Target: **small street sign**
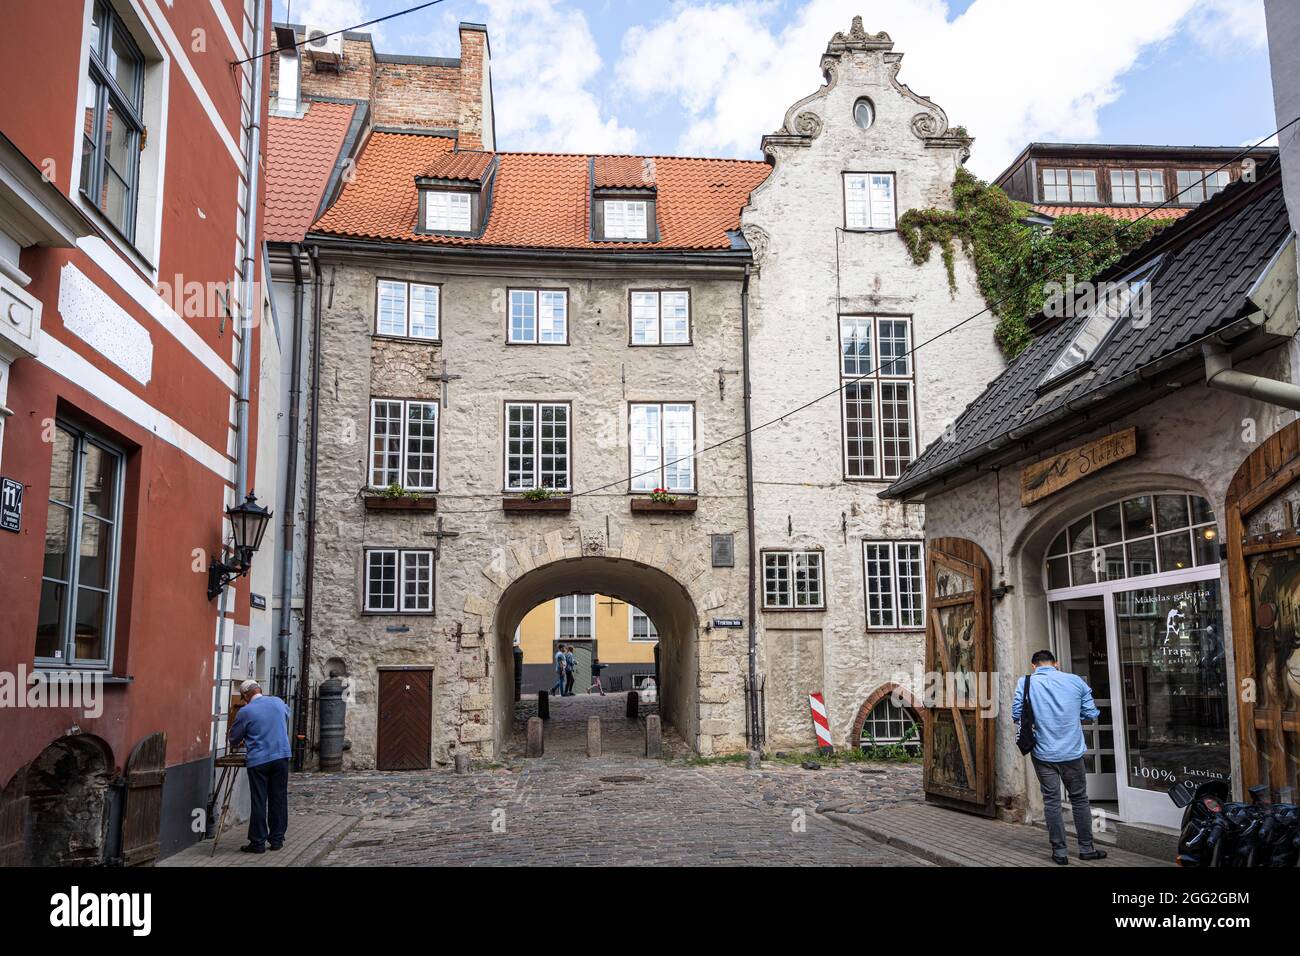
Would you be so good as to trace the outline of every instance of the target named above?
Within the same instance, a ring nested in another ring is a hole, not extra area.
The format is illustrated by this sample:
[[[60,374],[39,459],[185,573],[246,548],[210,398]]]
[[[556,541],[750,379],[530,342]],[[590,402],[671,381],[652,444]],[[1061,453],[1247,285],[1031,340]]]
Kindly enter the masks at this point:
[[[743,618],[713,618],[713,626],[716,628],[728,628],[737,629],[743,627]]]
[[[23,489],[22,483],[9,478],[1,478],[0,483],[0,528],[13,532],[20,532],[21,528]]]

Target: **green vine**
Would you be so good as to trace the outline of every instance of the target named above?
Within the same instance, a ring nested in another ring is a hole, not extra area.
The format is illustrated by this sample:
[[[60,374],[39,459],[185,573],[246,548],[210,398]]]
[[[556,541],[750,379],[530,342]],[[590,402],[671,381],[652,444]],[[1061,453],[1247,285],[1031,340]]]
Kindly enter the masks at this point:
[[[993,336],[1008,360],[1017,357],[1033,338],[1027,321],[1043,310],[1046,281],[1064,282],[1068,272],[1079,282],[1086,281],[1168,224],[1168,220],[1145,220],[1129,224],[1101,214],[1066,215],[1055,220],[1050,231],[1033,227],[1026,220],[1034,213],[1029,205],[1010,199],[1001,188],[983,182],[964,169],[959,169],[953,187],[953,209],[924,208],[907,210],[898,220],[898,233],[916,264],[928,262],[934,246],[939,246],[951,293],[957,293],[956,256],[958,244],[974,263],[979,290],[998,321]]]

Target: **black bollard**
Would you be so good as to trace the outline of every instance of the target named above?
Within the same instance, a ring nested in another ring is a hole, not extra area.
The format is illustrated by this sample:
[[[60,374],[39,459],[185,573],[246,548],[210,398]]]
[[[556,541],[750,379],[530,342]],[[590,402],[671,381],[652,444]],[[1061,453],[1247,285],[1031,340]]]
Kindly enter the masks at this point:
[[[627,692],[626,715],[628,719],[637,719],[639,715],[639,695],[636,690]]]
[[[549,719],[549,691],[543,690],[538,692],[538,715],[541,719],[545,720]]]

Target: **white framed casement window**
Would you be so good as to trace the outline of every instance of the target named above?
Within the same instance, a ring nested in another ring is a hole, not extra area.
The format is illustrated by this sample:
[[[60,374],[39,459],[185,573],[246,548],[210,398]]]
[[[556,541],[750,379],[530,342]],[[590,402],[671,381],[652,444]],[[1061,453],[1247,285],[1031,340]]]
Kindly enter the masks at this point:
[[[659,641],[659,636],[652,620],[645,613],[635,606],[629,606],[629,641],[636,643],[648,642],[653,643]]]
[[[427,189],[425,193],[425,227],[428,231],[469,233],[473,223],[471,193],[441,189]]]
[[[623,239],[644,240],[648,238],[647,205],[646,200],[623,200],[608,199],[602,200],[604,221],[604,239]]]
[[[690,300],[690,290],[632,290],[630,294],[630,330],[629,343],[634,346],[655,345],[687,345],[691,343]]]
[[[863,550],[867,627],[871,630],[923,629],[925,625],[924,612],[924,546],[922,541],[864,541]]]
[[[547,488],[557,491],[570,491],[571,409],[569,403],[545,402],[507,402],[505,406],[505,487],[507,491],[527,491],[539,488]]]
[[[763,551],[763,606],[767,609],[824,609],[823,568],[823,556],[821,551],[793,550]]]
[[[1176,181],[1178,193],[1174,201],[1181,204],[1198,204],[1215,195],[1228,185],[1230,176],[1227,170],[1210,171],[1196,170],[1176,170]]]
[[[844,461],[844,474],[847,479],[894,479],[900,475],[916,454],[914,372],[911,350],[911,320],[906,317],[867,316],[840,316],[840,359]]]
[[[868,230],[874,229],[887,230],[894,229],[896,220],[895,185],[894,173],[844,173],[843,178],[845,213],[845,228]]]
[[[1109,172],[1111,192],[1111,202],[1118,204],[1137,204],[1139,195],[1137,180],[1137,172],[1133,170],[1113,170]]]
[[[364,554],[365,572],[363,590],[365,611],[373,613],[398,613],[421,614],[433,613],[434,607],[434,558],[432,549],[367,549]]]
[[[594,633],[594,594],[575,594],[560,596],[556,602],[556,634],[558,640],[590,640]]]
[[[377,335],[435,340],[440,338],[440,285],[379,278],[376,287],[376,310],[375,331]]]
[[[116,448],[85,431],[60,421],[54,423],[45,546],[34,656],[37,668],[82,668],[108,670],[112,664],[123,503],[124,455]]]
[[[407,490],[436,491],[438,476],[438,439],[439,407],[437,402],[379,398],[371,400],[370,441],[371,452],[370,487],[383,488],[396,484]]]
[[[1158,169],[1139,169],[1137,173],[1139,194],[1140,201],[1145,204],[1156,204],[1163,203],[1166,197],[1163,171]]]
[[[697,490],[694,464],[694,405],[690,403],[631,403],[629,407],[631,490],[635,492],[660,489],[680,493],[693,493]]]
[[[1082,202],[1093,203],[1098,202],[1098,195],[1096,173],[1093,169],[1071,169],[1069,173],[1070,181],[1070,201],[1078,203]]]
[[[1044,168],[1041,173],[1042,179],[1042,197],[1044,202],[1063,202],[1068,203],[1070,200],[1069,171],[1061,168]]]
[[[568,295],[567,290],[551,289],[510,289],[509,296],[508,342],[512,344],[549,344],[562,345],[568,343],[568,328],[567,317]]]

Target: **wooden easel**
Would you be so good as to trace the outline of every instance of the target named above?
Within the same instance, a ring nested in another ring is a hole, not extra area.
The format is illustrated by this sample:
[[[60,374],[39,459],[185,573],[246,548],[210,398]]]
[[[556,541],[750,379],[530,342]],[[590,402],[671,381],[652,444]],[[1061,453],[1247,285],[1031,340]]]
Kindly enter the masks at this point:
[[[218,818],[214,832],[210,856],[214,856],[232,798],[239,771],[246,767],[246,753],[230,753],[216,758],[215,765],[221,769],[216,789],[216,795],[220,805]]]

